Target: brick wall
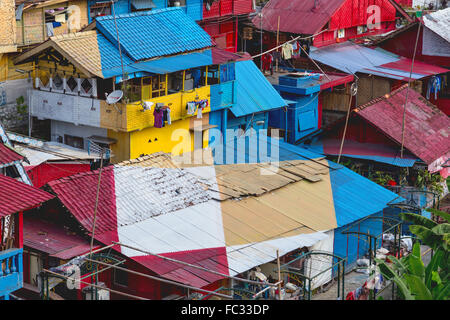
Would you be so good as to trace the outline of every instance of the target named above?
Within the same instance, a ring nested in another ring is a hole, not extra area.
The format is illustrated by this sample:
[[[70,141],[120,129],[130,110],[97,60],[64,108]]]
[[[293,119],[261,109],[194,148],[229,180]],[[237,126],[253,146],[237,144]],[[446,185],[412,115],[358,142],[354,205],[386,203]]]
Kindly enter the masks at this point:
[[[0,53],[15,52],[17,49],[15,43],[16,28],[15,25],[15,4],[14,0],[0,0]]]

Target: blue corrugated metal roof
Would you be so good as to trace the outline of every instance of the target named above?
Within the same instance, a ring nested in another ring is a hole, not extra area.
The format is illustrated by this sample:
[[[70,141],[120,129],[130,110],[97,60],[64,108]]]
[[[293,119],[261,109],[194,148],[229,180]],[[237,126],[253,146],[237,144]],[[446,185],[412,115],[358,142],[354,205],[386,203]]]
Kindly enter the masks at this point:
[[[108,78],[122,74],[121,60],[119,52],[117,48],[107,39],[101,34],[97,32],[97,41],[100,54],[101,60],[102,71],[104,78]],[[137,71],[128,67],[126,67],[134,62],[125,54],[122,54],[124,69],[124,73],[132,73]]]
[[[396,158],[371,155],[352,155],[342,154],[342,156],[353,158],[370,160],[383,163],[389,164],[394,166],[403,167],[412,167],[414,164],[418,159],[404,159],[397,157]]]
[[[340,169],[330,171],[330,177],[334,204],[337,223],[339,227],[343,226],[383,210],[390,203],[400,202],[404,200],[396,194],[364,177],[343,166],[339,166]],[[329,160],[327,163],[337,165]]]
[[[171,57],[163,58],[155,60],[137,63],[133,65],[133,68],[143,71],[160,74],[164,74],[197,67],[204,66],[212,65],[213,63],[212,54],[210,49],[201,52],[197,52],[179,55]]]
[[[237,117],[239,117],[254,113],[271,110],[288,105],[259,70],[252,60],[236,62],[236,104],[229,110]]]
[[[252,163],[259,163],[273,161],[306,160],[322,158],[323,156],[307,150],[303,148],[289,144],[279,139],[272,138],[260,133],[259,132],[261,139],[258,140],[258,136],[256,134],[252,136],[243,136],[238,138],[234,137],[227,137],[227,143],[225,149],[225,159],[223,159],[223,153],[215,152],[214,155],[215,164],[229,164]],[[214,149],[215,148],[220,150],[218,146],[214,146],[214,141],[210,147]],[[263,138],[267,139],[266,146],[263,145],[264,142]],[[263,147],[267,149],[266,153],[261,151]],[[278,148],[276,150],[272,148]]]
[[[354,73],[358,72],[376,75],[389,78],[401,80],[409,77],[409,72],[385,67],[382,67],[382,65],[399,61],[401,57],[378,50],[373,49],[357,45],[350,42],[344,42],[346,43],[337,44],[313,50],[310,53],[311,58],[320,62],[347,73]],[[415,73],[414,72],[410,78],[417,79],[425,77],[426,75]]]
[[[186,14],[182,8],[168,8],[156,10],[134,13],[117,15],[116,19],[121,46],[126,53],[135,61],[147,59],[200,49],[208,47],[212,45],[210,36],[190,17]],[[110,41],[117,44],[117,34],[113,16],[96,17],[96,27]]]

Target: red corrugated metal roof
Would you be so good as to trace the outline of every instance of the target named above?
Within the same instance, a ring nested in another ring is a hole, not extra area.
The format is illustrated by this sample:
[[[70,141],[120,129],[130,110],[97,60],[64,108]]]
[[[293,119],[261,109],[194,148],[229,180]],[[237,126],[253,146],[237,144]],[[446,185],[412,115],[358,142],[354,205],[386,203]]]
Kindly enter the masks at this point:
[[[136,256],[131,258],[140,263],[151,270],[164,277],[175,281],[191,285],[200,288],[223,278],[222,276],[206,271],[205,271],[179,263],[168,261],[155,256]],[[228,263],[225,246],[217,248],[213,248],[162,254],[163,256],[195,265],[224,274],[229,274]]]
[[[335,12],[344,4],[346,0],[270,0],[265,6],[262,11],[263,16],[262,29],[269,31],[277,31],[278,19],[280,15],[280,26],[279,30],[282,32],[288,32],[298,34],[315,34],[327,23]],[[260,17],[256,16],[252,21],[256,27],[260,28]],[[315,2],[318,5],[315,7]]]
[[[24,159],[24,157],[16,152],[11,148],[1,143],[0,144],[0,164],[9,164],[15,161],[22,160]]]
[[[47,253],[51,256],[66,260],[67,260],[85,253],[89,251],[90,247],[89,241],[78,235],[72,233],[61,226],[34,218],[25,218],[23,226],[24,240],[24,245],[37,250]]]
[[[44,191],[11,178],[0,174],[0,217],[8,215],[25,210],[30,209],[40,204],[53,198],[54,196]]]
[[[99,175],[99,170],[77,174],[72,176],[49,182],[48,184],[57,195],[60,200],[76,218],[84,228],[91,232],[93,223],[96,198],[96,193]],[[113,165],[103,169],[101,179],[98,207],[96,225],[96,234],[117,230],[116,197],[115,192],[114,169]]]
[[[440,110],[430,103],[417,92],[410,88],[408,98],[408,104],[406,109],[405,124],[405,132],[404,147],[429,165],[441,157],[447,155],[450,151],[450,140],[448,137],[450,133],[450,119]],[[388,95],[374,100],[365,105],[354,110],[358,115],[371,123],[378,128],[397,143],[401,144],[402,140],[402,133],[403,113],[407,89],[407,84]]]
[[[414,63],[413,73],[416,73],[424,75],[428,75],[428,76],[437,74],[446,73],[450,71],[450,70],[434,65],[422,62],[416,60]],[[409,72],[411,71],[412,60],[404,57],[401,57],[398,61],[380,65],[380,67],[389,68]]]

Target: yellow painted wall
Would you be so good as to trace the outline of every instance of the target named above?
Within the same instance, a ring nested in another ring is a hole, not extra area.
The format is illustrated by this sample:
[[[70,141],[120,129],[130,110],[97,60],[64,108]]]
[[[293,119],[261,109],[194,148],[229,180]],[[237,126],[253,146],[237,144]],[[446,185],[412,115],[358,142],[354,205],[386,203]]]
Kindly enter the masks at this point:
[[[33,63],[27,63],[18,65],[14,65],[12,61],[15,55],[11,54],[0,54],[0,82],[2,81],[11,80],[24,79],[28,77],[28,73],[22,73],[15,71],[18,69],[26,71],[33,71]]]
[[[174,152],[174,155],[178,155],[182,152],[188,152],[193,150],[193,136],[189,130],[190,121],[188,119],[171,122],[173,123],[162,128],[156,128],[152,127],[130,133],[130,157],[131,159],[139,157],[142,154],[150,154],[161,151],[170,153]],[[172,136],[173,135],[176,140],[172,142]]]
[[[208,107],[204,109],[202,113],[210,113],[210,86],[206,86],[194,90],[193,92],[182,92],[148,100],[154,103],[163,103],[171,108],[171,117],[172,121],[189,118],[193,116],[187,114],[186,106],[188,102],[196,100],[195,99],[197,95],[199,100],[208,99]],[[151,111],[147,111],[143,112],[140,103],[132,103],[127,105],[127,131],[140,130],[154,125],[153,106]]]
[[[108,138],[114,138],[118,142],[111,145],[111,150],[114,156],[110,159],[112,163],[118,163],[130,159],[130,133],[126,132],[119,132],[111,130],[107,131]]]
[[[16,36],[15,11],[15,2],[12,0],[0,0],[0,53],[14,52],[18,49],[15,43]]]

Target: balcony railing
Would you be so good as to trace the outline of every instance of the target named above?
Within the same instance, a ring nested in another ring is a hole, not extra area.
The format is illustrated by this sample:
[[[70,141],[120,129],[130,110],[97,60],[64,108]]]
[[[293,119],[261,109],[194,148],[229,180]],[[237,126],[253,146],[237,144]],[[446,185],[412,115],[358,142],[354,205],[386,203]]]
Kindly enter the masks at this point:
[[[141,102],[130,103],[127,105],[120,103],[113,105],[109,105],[103,100],[64,93],[40,90],[31,90],[28,92],[29,98],[29,103],[31,114],[39,119],[49,119],[73,123],[77,125],[82,125],[115,130],[126,132],[143,129],[154,125],[154,121],[153,110],[156,103],[161,103],[170,108],[172,121],[188,118],[197,115],[197,111],[193,116],[187,113],[187,103],[194,101],[208,100],[208,107],[202,110],[202,114],[211,111],[210,87],[206,86],[189,91],[184,91],[160,97],[145,100],[153,103],[152,109],[145,111]]]
[[[3,251],[0,251],[0,299],[4,296],[23,287],[23,248],[18,249],[14,248]]]

